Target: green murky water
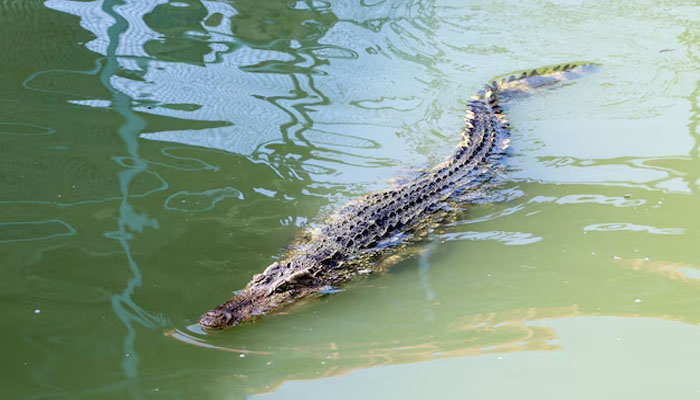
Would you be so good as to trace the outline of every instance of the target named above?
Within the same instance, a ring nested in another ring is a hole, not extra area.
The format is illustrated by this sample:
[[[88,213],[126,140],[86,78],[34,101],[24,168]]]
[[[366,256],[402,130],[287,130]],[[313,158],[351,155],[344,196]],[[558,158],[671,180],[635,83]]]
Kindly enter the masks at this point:
[[[379,398],[695,398],[700,397],[700,213],[700,4],[696,1],[573,2],[365,1],[134,1],[2,0],[0,4],[0,320],[2,399]],[[467,97],[494,76],[541,65],[584,60],[604,65],[600,73],[509,106],[513,128],[512,155],[501,187],[505,200],[477,205],[427,241],[420,254],[398,264],[390,273],[261,322],[214,334],[202,334],[193,324],[201,313],[228,297],[280,254],[296,233],[351,198],[385,186],[387,179],[439,162],[455,145]]]

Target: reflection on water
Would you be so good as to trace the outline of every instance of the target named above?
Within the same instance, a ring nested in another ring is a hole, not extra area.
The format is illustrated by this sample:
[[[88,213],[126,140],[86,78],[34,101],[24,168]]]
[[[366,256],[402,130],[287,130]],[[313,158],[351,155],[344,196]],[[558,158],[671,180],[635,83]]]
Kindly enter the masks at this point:
[[[516,357],[533,374],[516,376],[534,387],[555,387],[557,371],[619,365],[609,376],[625,380],[621,370],[640,364],[623,352],[611,351],[603,338],[637,324],[650,328],[625,331],[649,364],[666,364],[670,373],[685,371],[683,351],[662,352],[675,334],[688,346],[698,339],[692,325],[699,324],[696,197],[700,183],[698,6],[680,1],[629,3],[511,2],[471,4],[449,1],[305,1],[117,0],[24,2],[0,1],[3,78],[0,82],[0,292],[1,326],[8,398],[236,398],[279,390],[275,395],[294,397],[293,387],[312,392],[330,382],[353,385],[358,374],[386,381],[427,373],[454,377],[434,383],[415,378],[431,391],[451,398],[462,389],[457,375],[480,376],[483,383],[507,379],[513,371],[490,366]],[[604,70],[589,79],[507,105],[513,125],[513,151],[495,203],[477,202],[395,266],[390,272],[253,324],[222,332],[201,332],[195,318],[282,254],[301,228],[314,224],[347,199],[385,186],[389,177],[402,181],[449,153],[461,128],[464,101],[487,80],[510,71],[576,60],[599,61]],[[382,385],[365,382],[369,397],[383,397]],[[666,395],[682,397],[680,386]],[[312,380],[304,384],[283,384],[295,380]]]
[[[541,322],[530,325],[555,329],[560,334],[556,341],[568,350],[556,352],[526,352],[514,354],[486,355],[432,361],[414,365],[404,365],[355,371],[345,376],[314,381],[290,382],[274,393],[250,397],[257,399],[291,398],[324,399],[331,393],[338,399],[377,398],[381,395],[411,398],[449,397],[466,393],[479,398],[553,398],[562,396],[570,399],[609,398],[655,398],[667,396],[669,392],[680,398],[694,398],[698,390],[692,368],[699,354],[693,343],[700,332],[698,327],[666,321],[641,318],[583,317]],[[637,334],[642,331],[666,337],[663,346],[651,347]],[[540,375],[544,369],[549,373],[545,383]],[[653,377],[653,383],[643,382],[646,377]]]
[[[121,364],[127,379],[134,380],[138,378],[138,354],[135,347],[136,334],[133,326],[134,322],[150,327],[154,327],[155,318],[133,301],[132,297],[136,289],[142,285],[142,271],[133,256],[129,241],[134,238],[133,233],[142,232],[144,228],[157,228],[159,223],[146,214],[136,211],[129,201],[129,195],[133,179],[144,171],[147,167],[146,161],[142,159],[139,153],[138,136],[146,125],[146,121],[131,109],[132,99],[114,88],[112,78],[119,69],[117,49],[119,45],[119,38],[126,30],[128,26],[127,20],[115,11],[116,7],[124,3],[120,0],[105,0],[101,9],[108,15],[114,18],[114,23],[106,30],[109,40],[106,50],[106,62],[100,74],[100,82],[112,95],[110,108],[115,111],[123,118],[123,122],[117,129],[119,136],[124,142],[127,157],[120,157],[118,163],[125,168],[117,173],[121,198],[117,231],[106,231],[104,236],[118,241],[124,252],[129,270],[131,274],[127,281],[124,289],[119,293],[111,296],[111,302],[115,313],[125,326],[127,331],[122,346],[125,356]],[[133,385],[131,389],[132,396],[138,396],[137,387]]]

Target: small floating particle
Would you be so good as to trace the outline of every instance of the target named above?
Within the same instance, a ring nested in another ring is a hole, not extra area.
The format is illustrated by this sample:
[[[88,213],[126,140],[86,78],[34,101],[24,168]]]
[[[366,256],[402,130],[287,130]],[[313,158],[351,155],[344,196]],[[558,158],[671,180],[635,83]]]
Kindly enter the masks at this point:
[[[635,303],[641,303],[642,301],[642,299],[638,298],[636,300],[635,298]]]
[[[371,274],[373,271],[370,269],[362,269],[358,271],[358,274],[363,275]]]
[[[614,255],[611,257],[613,260],[621,260],[622,258],[618,256]]]
[[[34,312],[34,314],[38,314],[42,311],[39,309],[35,309]]]
[[[650,260],[649,257],[644,257],[643,261],[644,260],[645,261],[649,261]]]
[[[247,356],[244,354],[240,354],[239,356],[240,358],[244,358]]]

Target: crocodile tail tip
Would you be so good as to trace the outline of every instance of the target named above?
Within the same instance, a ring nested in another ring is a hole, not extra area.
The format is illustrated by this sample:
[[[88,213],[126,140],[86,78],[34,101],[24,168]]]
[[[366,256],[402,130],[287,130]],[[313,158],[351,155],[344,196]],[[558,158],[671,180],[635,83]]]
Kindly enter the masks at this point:
[[[536,92],[541,89],[558,87],[568,82],[589,74],[594,72],[598,69],[599,65],[589,62],[578,62],[574,63],[560,64],[511,74],[505,78],[493,80],[498,83],[495,91],[500,100],[507,100],[511,98],[525,96]]]

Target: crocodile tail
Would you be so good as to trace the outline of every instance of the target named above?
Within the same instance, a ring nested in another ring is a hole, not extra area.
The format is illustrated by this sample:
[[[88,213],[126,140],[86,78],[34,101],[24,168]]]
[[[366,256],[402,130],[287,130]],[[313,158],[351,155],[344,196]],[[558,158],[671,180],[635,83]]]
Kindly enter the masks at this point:
[[[505,78],[505,76],[495,80],[489,85],[501,101],[506,101],[512,98],[524,97],[543,89],[553,88],[561,86],[571,81],[594,72],[598,69],[598,65],[591,63],[571,63],[546,67],[529,71],[514,73]]]

